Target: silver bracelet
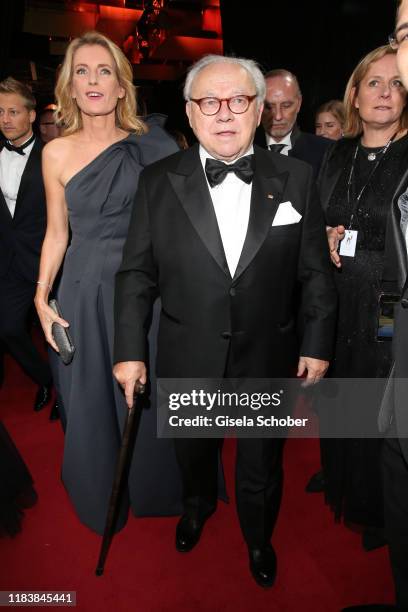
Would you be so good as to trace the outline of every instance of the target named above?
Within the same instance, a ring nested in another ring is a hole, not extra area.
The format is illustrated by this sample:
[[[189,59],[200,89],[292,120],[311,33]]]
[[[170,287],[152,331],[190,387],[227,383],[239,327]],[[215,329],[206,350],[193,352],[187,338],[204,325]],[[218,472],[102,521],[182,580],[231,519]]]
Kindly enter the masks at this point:
[[[52,288],[53,287],[46,282],[42,281],[37,281],[36,284],[39,285],[48,287],[51,291]]]

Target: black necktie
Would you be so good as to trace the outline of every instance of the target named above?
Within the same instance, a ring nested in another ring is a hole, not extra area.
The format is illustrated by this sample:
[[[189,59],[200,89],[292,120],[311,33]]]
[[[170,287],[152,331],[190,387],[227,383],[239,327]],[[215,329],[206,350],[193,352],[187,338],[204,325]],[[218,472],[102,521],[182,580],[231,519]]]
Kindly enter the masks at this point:
[[[234,172],[237,177],[248,184],[250,184],[252,180],[254,172],[253,165],[253,155],[249,155],[242,157],[232,164],[227,164],[219,160],[206,158],[205,170],[208,181],[211,187],[221,184],[229,172]]]
[[[20,155],[25,155],[24,150],[26,148],[32,144],[32,143],[35,139],[35,135],[33,133],[32,135],[23,145],[19,146],[15,146],[8,141],[7,140],[4,142],[4,146],[7,150],[15,152]]]
[[[280,144],[272,144],[268,146],[269,150],[275,153],[281,153],[281,152],[285,146],[286,145]]]

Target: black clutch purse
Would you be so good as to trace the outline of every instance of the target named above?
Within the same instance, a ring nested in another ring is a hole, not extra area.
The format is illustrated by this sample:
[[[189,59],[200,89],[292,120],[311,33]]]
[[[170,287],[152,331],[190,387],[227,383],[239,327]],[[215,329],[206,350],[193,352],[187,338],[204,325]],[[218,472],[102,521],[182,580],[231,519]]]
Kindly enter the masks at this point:
[[[75,350],[75,347],[71,336],[68,330],[59,323],[52,323],[52,336],[58,348],[60,357],[64,364],[68,364],[72,361]],[[60,317],[63,318],[58,302],[53,298],[49,303],[50,308]]]

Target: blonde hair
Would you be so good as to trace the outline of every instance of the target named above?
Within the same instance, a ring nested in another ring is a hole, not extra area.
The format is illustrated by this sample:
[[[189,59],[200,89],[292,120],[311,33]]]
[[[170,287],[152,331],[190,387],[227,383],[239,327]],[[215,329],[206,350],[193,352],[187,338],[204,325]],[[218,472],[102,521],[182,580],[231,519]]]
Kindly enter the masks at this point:
[[[30,88],[25,83],[18,81],[10,76],[0,82],[0,94],[17,94],[23,99],[23,103],[25,107],[29,112],[35,110],[36,105],[36,101],[34,96]]]
[[[116,125],[126,131],[141,134],[146,132],[147,128],[142,120],[138,118],[137,113],[136,91],[133,82],[133,71],[132,66],[119,47],[103,34],[95,31],[89,31],[71,41],[67,49],[63,63],[60,69],[55,91],[57,106],[55,113],[57,124],[62,127],[65,135],[72,134],[82,128],[82,119],[81,112],[76,102],[72,97],[71,89],[73,73],[73,63],[74,55],[79,48],[86,45],[99,45],[107,50],[112,57],[116,75],[120,86],[125,90],[125,96],[118,100],[116,108]]]
[[[375,49],[369,53],[362,59],[354,70],[347,84],[344,97],[345,116],[344,133],[346,137],[358,137],[363,131],[363,124],[358,110],[354,104],[355,100],[361,81],[363,80],[372,64],[377,61],[388,55],[396,55],[396,50],[392,49],[388,44]],[[400,117],[400,129],[408,128],[408,110],[406,105]]]
[[[342,128],[345,121],[345,115],[343,102],[339,100],[335,99],[322,104],[317,110],[315,114],[316,121],[319,114],[324,113],[331,113],[339,122]]]

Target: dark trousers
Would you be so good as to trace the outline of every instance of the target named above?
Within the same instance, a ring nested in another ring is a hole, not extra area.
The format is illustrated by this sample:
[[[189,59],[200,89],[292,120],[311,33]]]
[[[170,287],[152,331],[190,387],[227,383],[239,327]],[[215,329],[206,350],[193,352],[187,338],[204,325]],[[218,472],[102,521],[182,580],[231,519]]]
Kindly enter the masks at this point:
[[[237,444],[235,483],[237,511],[243,536],[249,548],[262,548],[270,542],[279,511],[282,496],[283,480],[282,460],[284,439],[269,439],[238,438]],[[218,456],[222,443],[220,439],[180,439],[175,440],[176,454],[182,477],[184,510],[187,515],[205,518],[215,510],[217,502],[218,480],[217,476]],[[230,353],[225,374],[225,378],[235,378],[232,357]]]
[[[284,439],[261,439],[239,438],[237,444],[235,483],[237,511],[242,532],[247,545],[251,548],[260,548],[269,543],[277,518],[281,502],[283,482],[282,455]],[[217,471],[218,461],[218,454],[222,440],[218,439],[175,439],[176,455],[182,476],[184,512],[192,517],[205,518],[215,510],[217,503],[218,477]]]
[[[5,350],[13,356],[32,380],[40,385],[50,385],[52,381],[51,373],[48,363],[41,357],[30,336],[28,325],[29,316],[32,309],[36,286],[34,282],[30,282],[22,278],[11,270],[4,276],[0,278],[0,342]]]
[[[397,438],[386,438],[383,445],[382,462],[384,498],[385,528],[396,594],[396,601],[398,609],[408,612],[408,465],[402,453],[400,443]]]

